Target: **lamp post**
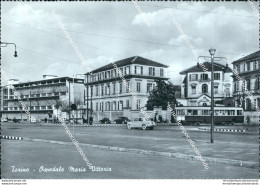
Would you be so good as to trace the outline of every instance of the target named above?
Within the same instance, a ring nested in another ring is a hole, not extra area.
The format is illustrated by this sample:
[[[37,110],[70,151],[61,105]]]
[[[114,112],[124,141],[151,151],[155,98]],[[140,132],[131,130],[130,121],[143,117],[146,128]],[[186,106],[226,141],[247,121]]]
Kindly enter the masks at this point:
[[[14,57],[18,57],[16,48],[16,44],[14,43],[1,42],[1,47],[7,47],[7,45],[11,45],[10,44],[15,46],[15,48]]]
[[[226,59],[224,60],[228,61],[226,57],[214,57],[216,50],[216,49],[211,48],[213,49],[209,49],[209,54],[210,52],[211,57],[205,56],[199,56],[198,58],[202,57],[203,58],[206,60],[206,59],[210,59],[211,61],[211,69],[212,67],[211,72],[211,127],[210,131],[211,135],[210,140],[211,143],[214,143],[214,121],[215,123],[214,114],[214,61],[219,61],[223,59]]]
[[[214,89],[214,57],[216,50],[217,49],[210,49],[209,52],[211,56],[211,69],[212,67],[211,72],[211,143],[215,142],[213,141],[213,137],[214,131],[213,133],[214,125],[214,91],[213,93]]]

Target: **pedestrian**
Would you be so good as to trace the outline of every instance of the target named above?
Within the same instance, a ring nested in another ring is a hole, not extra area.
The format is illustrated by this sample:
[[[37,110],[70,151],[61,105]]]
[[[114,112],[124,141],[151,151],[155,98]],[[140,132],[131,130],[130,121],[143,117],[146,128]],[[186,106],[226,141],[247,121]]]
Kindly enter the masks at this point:
[[[47,118],[45,117],[44,121],[45,119],[45,123],[47,123]]]
[[[249,125],[250,121],[250,117],[248,116],[247,115],[246,122],[247,120],[247,125]]]

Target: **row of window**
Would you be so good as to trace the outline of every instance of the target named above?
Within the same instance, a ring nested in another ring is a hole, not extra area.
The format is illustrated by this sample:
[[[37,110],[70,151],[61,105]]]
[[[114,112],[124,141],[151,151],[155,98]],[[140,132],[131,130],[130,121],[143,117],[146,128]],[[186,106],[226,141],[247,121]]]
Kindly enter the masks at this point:
[[[190,74],[189,77],[189,81],[198,81],[199,80],[198,75],[199,74]],[[200,75],[200,80],[203,81],[208,81],[209,79],[208,74],[203,74],[205,73],[201,74]],[[214,73],[214,80],[220,80],[220,73]]]
[[[243,72],[251,71],[255,70],[260,69],[260,62],[258,61],[255,61],[251,62],[246,62],[241,65],[242,64],[239,64],[235,65],[235,67],[238,73]]]
[[[260,77],[257,77],[253,85],[252,83],[251,85],[252,79],[249,79],[249,78],[240,83],[240,81],[238,81],[234,83],[234,88],[235,92],[240,90],[240,85],[242,88],[242,90],[260,90]]]
[[[229,116],[236,115],[242,115],[242,111],[238,109],[236,113],[235,110],[214,110],[215,114],[213,114],[217,116],[219,115],[226,116],[231,115]],[[195,115],[193,116],[200,115],[207,116],[211,115],[211,111],[209,110],[193,110],[189,109],[187,110],[187,114],[188,116]],[[185,110],[177,110],[176,114],[179,115],[186,115]]]
[[[52,106],[31,106],[31,110],[51,110],[52,108]],[[13,110],[21,110],[22,112],[23,108],[24,107],[8,107],[8,110],[12,111]],[[29,107],[26,108],[29,109]]]
[[[121,99],[120,101],[116,102],[118,101],[108,102],[99,102],[101,103],[96,102],[96,105],[95,110],[98,111],[115,111],[119,110],[122,111],[124,107],[123,101]],[[136,109],[139,110],[140,108],[140,100],[137,100],[136,103]],[[126,104],[125,107],[130,108],[130,100],[126,100]]]
[[[134,68],[134,73],[131,73],[131,69],[130,66],[127,66],[118,68],[118,71],[115,69],[110,70],[98,73],[98,74],[91,75],[89,80],[91,81],[89,82],[94,82],[98,81],[103,80],[114,78],[131,74],[142,75],[144,75],[144,67],[142,66],[135,65]],[[149,67],[148,74],[145,75],[153,76],[157,76],[155,67]],[[160,67],[159,76],[163,77],[164,75],[164,69]]]
[[[202,93],[204,94],[208,93],[208,85],[207,84],[203,84],[202,87]],[[197,87],[195,86],[191,86],[192,92],[192,94],[196,94],[197,92]],[[225,91],[226,96],[230,96],[230,89],[231,88],[227,87],[226,86]],[[217,85],[215,85],[214,88],[214,94],[218,94],[219,93],[218,89],[219,89]]]
[[[59,96],[66,95],[66,92],[56,92],[54,93],[43,93],[39,94],[25,95],[20,95],[21,100],[23,98],[28,98],[32,97],[30,98],[44,97]],[[18,96],[9,96],[9,99],[18,99]]]
[[[101,96],[106,95],[111,95],[111,94],[115,95],[116,93],[116,83],[112,83],[112,88],[110,84],[107,84],[101,85]],[[133,89],[130,89],[129,82],[130,81],[126,81],[126,85],[121,82],[119,84],[119,88],[117,93],[122,94],[123,92],[123,86],[126,86],[126,92],[129,93],[130,93],[130,90],[133,91]],[[146,86],[147,91],[145,92],[149,93],[155,86],[153,83],[147,83],[147,88]],[[136,82],[136,92],[141,92],[141,82]],[[99,86],[95,86],[95,96],[99,96],[99,91],[100,87]],[[90,91],[91,95],[93,95],[93,86],[91,86]]]

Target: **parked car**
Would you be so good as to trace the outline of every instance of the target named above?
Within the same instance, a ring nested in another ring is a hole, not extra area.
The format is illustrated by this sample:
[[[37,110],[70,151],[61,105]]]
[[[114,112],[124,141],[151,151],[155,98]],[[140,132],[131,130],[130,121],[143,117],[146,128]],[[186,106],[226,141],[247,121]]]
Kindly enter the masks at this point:
[[[146,120],[143,118],[138,118],[134,119],[134,121],[131,121],[127,123],[127,125],[128,129],[135,128],[142,128],[144,130],[148,129],[148,128],[152,130],[152,128],[153,130],[155,126],[156,128],[156,123],[154,121],[150,120]]]
[[[111,124],[111,122],[108,118],[104,118],[98,122],[102,123],[100,124]]]
[[[117,118],[116,120],[114,120],[116,124],[127,124],[128,121],[131,121],[126,117],[121,117]]]

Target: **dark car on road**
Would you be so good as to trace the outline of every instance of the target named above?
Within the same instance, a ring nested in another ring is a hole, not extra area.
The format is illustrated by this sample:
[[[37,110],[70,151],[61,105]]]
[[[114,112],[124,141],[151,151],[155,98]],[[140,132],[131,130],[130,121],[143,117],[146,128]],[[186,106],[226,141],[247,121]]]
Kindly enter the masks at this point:
[[[108,118],[104,118],[99,121],[101,124],[111,124],[111,122]]]
[[[131,121],[126,117],[121,117],[117,118],[116,120],[114,120],[116,124],[127,124],[128,121]]]

